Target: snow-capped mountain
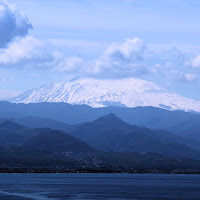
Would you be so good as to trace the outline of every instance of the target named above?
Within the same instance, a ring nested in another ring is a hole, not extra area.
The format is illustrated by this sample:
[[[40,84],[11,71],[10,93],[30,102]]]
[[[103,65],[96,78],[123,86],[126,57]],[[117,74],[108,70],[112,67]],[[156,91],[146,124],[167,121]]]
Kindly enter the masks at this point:
[[[14,98],[10,99],[11,102],[16,103],[28,103],[51,102],[65,102],[71,104],[86,104],[92,107],[119,106],[133,107],[142,106],[150,106],[164,108],[170,110],[176,110],[195,111],[200,112],[200,102],[183,97],[174,93],[168,91],[151,82],[133,78],[121,79],[115,79],[99,80],[91,78],[81,78],[72,80],[72,81],[46,85],[42,87],[28,91]]]

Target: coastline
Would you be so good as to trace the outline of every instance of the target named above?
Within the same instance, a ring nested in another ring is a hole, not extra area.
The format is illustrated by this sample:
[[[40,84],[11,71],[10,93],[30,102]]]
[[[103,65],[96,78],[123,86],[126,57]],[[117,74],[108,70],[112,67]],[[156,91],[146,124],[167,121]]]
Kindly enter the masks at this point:
[[[117,170],[100,170],[88,169],[84,170],[80,169],[66,170],[40,169],[9,169],[2,170],[1,168],[0,173],[1,174],[148,174],[173,175],[200,175],[200,171],[190,170],[168,170],[170,171],[164,170],[129,170],[125,171]]]

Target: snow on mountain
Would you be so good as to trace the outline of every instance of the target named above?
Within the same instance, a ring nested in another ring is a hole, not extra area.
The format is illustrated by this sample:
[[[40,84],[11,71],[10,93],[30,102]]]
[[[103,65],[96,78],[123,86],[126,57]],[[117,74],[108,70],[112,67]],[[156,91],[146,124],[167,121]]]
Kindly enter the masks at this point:
[[[11,102],[16,103],[25,103],[54,102],[65,102],[71,104],[85,104],[94,107],[119,106],[135,107],[140,106],[149,106],[158,107],[170,110],[176,110],[195,111],[200,112],[200,102],[183,97],[174,93],[168,91],[151,82],[133,78],[121,79],[115,79],[99,80],[91,78],[81,78],[66,82],[46,85],[42,87],[28,91],[14,98],[10,99]]]

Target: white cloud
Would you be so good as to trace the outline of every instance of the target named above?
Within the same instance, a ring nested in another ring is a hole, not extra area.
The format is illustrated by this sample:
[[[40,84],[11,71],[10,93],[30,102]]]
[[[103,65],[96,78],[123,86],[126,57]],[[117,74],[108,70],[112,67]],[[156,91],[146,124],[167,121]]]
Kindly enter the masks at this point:
[[[31,28],[32,30],[32,26],[31,24],[27,18],[23,13],[22,11],[17,9],[15,5],[11,5],[9,4],[4,0],[0,0],[0,44],[0,48],[3,48],[16,37],[21,37],[26,35]]]
[[[57,72],[83,76],[96,76],[116,78],[127,77],[136,77],[149,76],[162,79],[178,81],[185,81],[190,82],[195,81],[200,77],[197,72],[198,68],[198,63],[200,59],[197,55],[194,59],[191,55],[181,51],[176,48],[169,49],[161,52],[152,51],[140,38],[127,39],[122,43],[113,43],[105,49],[101,56],[97,59],[84,60],[83,58],[75,56],[67,56],[62,49],[60,49],[47,41],[41,41],[33,37],[28,36],[23,38],[17,38],[11,43],[10,43],[6,49],[0,49],[0,66],[5,68],[30,69],[50,70],[52,72]]]
[[[132,38],[134,39],[126,39],[124,43],[114,43],[110,45],[99,59],[95,61],[94,68],[90,70],[90,72],[95,74],[102,73],[109,73],[113,75],[114,76],[126,76],[126,75],[130,76],[135,74],[146,73],[145,71],[146,71],[144,64],[144,59],[145,45],[143,41],[141,39],[137,38]]]
[[[133,59],[137,61],[142,59],[145,47],[144,43],[141,39],[137,38],[132,38],[134,39],[126,39],[124,43],[120,44],[114,43],[109,46],[106,50],[104,54],[107,56],[111,56],[116,58],[118,59],[122,59],[126,60],[129,59],[133,60]]]
[[[180,78],[184,80],[185,81],[191,82],[194,81],[198,79],[198,76],[196,74],[188,73],[180,73]]]
[[[81,65],[83,61],[81,58],[77,57],[69,57],[69,58],[65,56],[60,52],[55,50],[56,48],[47,42],[46,41],[42,41],[30,36],[28,36],[21,38],[17,38],[12,42],[9,44],[7,48],[1,49],[0,50],[0,67],[3,68],[8,68],[27,69],[31,69],[50,70],[60,72],[66,72],[70,73],[79,71],[80,70],[82,66]]]
[[[21,38],[23,39],[18,38],[5,49],[0,49],[0,63],[3,64],[16,64],[16,63],[21,61],[22,60],[29,60],[33,58],[36,53],[37,50],[42,46],[42,42],[32,37],[27,37],[25,38]]]
[[[46,45],[46,43],[39,40],[33,37],[29,36],[27,36],[27,37],[15,39],[12,43],[10,43],[6,49],[0,49],[0,61],[1,67],[24,68],[32,67],[36,68],[42,68],[49,67],[49,63],[53,62],[54,60],[54,52],[49,51]]]
[[[114,43],[109,46],[104,52],[101,57],[94,62],[87,71],[88,74],[107,76],[115,78],[123,77],[140,76],[154,76],[158,78],[171,80],[178,81],[182,81],[189,82],[196,81],[199,77],[198,73],[189,66],[188,63],[191,59],[191,55],[189,53],[183,52],[176,48],[176,47],[159,52],[150,49],[141,39],[137,38],[127,39],[122,43]],[[200,68],[200,57],[196,57],[193,62],[193,65]]]
[[[98,59],[94,60],[86,61],[82,59],[77,57],[65,58],[64,56],[59,58],[59,61],[55,69],[60,72],[73,73],[76,75],[89,76],[96,76],[117,78],[126,77],[133,77],[149,76],[157,78],[162,79],[177,81],[192,82],[197,80],[199,76],[195,68],[191,68],[191,64],[188,65],[188,62],[192,63],[191,62],[192,55],[188,53],[182,51],[174,47],[166,50],[157,52],[149,48],[141,39],[137,38],[127,39],[122,43],[113,43],[109,46],[106,49]],[[200,63],[200,56],[193,60],[197,63],[198,59]]]
[[[17,38],[12,42],[8,46],[8,47],[4,49],[0,49],[0,68],[4,68],[27,69],[48,70],[59,72],[66,72],[68,73],[77,72],[83,68],[82,63],[83,65],[83,60],[78,57],[68,57],[64,56],[61,52],[57,51],[56,50],[55,46],[45,41],[42,41],[30,36],[27,36],[22,38]]]
[[[196,56],[196,57],[192,59],[190,63],[193,68],[200,68],[200,55]]]
[[[176,48],[171,48],[171,49],[163,51],[164,52],[158,53],[154,52],[151,57],[150,60],[147,60],[147,65],[150,61],[152,64],[150,68],[150,71],[153,75],[162,77],[164,81],[164,79],[176,81],[192,82],[197,80],[199,77],[198,73],[192,68],[191,69],[190,59],[191,61],[191,56],[189,53],[183,52]]]
[[[164,79],[168,78],[166,79],[168,80],[173,79],[173,80],[177,82],[177,81],[182,82],[191,82],[196,81],[199,77],[198,75],[193,73],[181,71],[179,71],[175,69],[169,69],[171,70],[160,72],[159,75]]]
[[[73,57],[69,58],[66,58],[60,59],[59,63],[54,67],[54,70],[58,72],[76,72],[80,70],[82,66],[83,62],[83,60],[81,58],[77,57]]]

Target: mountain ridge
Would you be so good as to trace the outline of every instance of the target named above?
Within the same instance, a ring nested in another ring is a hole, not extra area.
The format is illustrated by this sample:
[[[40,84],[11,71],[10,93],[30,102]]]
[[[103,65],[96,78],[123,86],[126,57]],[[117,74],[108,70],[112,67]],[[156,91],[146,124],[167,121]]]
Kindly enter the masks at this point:
[[[104,79],[82,78],[74,79],[70,81],[53,84],[46,85],[41,87],[37,89],[30,90],[14,98],[9,99],[10,102],[15,103],[29,103],[52,102],[63,102],[75,105],[81,105],[85,104],[95,108],[102,107],[116,106],[119,107],[136,107],[141,106],[143,107],[150,106],[167,109],[168,110],[179,110],[200,112],[200,102],[198,101],[186,98],[174,93],[172,93],[154,83],[135,78],[117,79]]]
[[[199,157],[199,151],[191,149],[186,145],[180,142],[179,138],[169,132],[161,130],[156,130],[127,124],[122,120],[113,114],[108,114],[93,121],[81,124],[69,134],[87,143],[91,146],[101,151],[110,152],[126,152],[153,153],[157,153],[172,157],[174,156],[181,157],[188,156],[195,157]]]

